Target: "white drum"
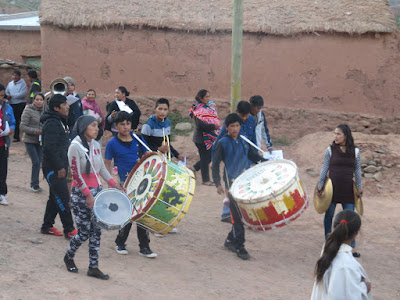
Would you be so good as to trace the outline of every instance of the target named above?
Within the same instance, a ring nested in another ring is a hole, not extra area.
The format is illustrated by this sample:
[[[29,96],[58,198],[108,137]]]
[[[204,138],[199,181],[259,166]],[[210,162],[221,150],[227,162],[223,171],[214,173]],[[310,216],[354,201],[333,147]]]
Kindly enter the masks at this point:
[[[112,188],[103,190],[96,195],[94,203],[93,212],[94,215],[92,219],[102,228],[109,230],[117,230],[123,228],[130,220],[132,216],[133,206],[132,202],[126,194],[117,189]]]
[[[230,189],[230,193],[237,203],[242,215],[242,221],[249,229],[258,230],[266,230],[285,225],[299,217],[306,208],[308,204],[308,198],[299,176],[296,164],[289,160],[280,159],[261,163],[256,165],[242,173],[233,183]]]

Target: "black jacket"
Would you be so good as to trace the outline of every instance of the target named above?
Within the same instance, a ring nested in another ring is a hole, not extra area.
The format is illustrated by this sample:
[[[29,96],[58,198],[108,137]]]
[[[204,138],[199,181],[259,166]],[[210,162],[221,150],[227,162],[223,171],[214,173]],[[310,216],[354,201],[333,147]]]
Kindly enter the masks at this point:
[[[208,132],[212,131],[216,129],[214,124],[208,124],[202,121],[195,117],[194,116],[195,127],[193,137],[193,142],[195,143],[204,144],[203,132]]]
[[[41,123],[43,123],[42,130],[43,156],[43,169],[47,170],[52,170],[57,171],[63,168],[67,171],[68,165],[68,156],[67,156],[69,144],[70,144],[69,137],[69,128],[67,122],[67,118],[62,116],[57,112],[49,110],[42,115],[40,119]]]
[[[138,126],[140,118],[141,113],[139,108],[136,103],[132,100],[128,98],[126,98],[126,102],[125,103],[131,108],[133,112],[132,114],[131,127],[132,129],[136,129]],[[114,102],[109,103],[108,108],[107,115],[105,121],[105,130],[107,130],[111,131],[112,124],[113,123],[108,121],[108,118],[114,110],[118,112],[120,110],[115,100]]]
[[[41,81],[39,79],[35,79],[32,83],[29,90],[29,104],[31,104],[35,95],[36,94],[41,92]]]

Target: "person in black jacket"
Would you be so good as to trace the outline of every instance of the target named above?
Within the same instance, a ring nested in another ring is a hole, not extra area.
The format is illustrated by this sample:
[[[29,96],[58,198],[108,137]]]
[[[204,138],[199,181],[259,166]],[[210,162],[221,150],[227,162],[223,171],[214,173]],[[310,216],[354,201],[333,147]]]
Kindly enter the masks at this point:
[[[41,92],[41,82],[38,78],[37,72],[35,70],[31,70],[27,73],[29,81],[31,84],[28,94],[29,94],[29,104],[32,104],[34,98],[36,94]]]
[[[133,100],[127,98],[130,94],[125,87],[119,86],[115,92],[115,100],[107,105],[107,114],[105,122],[105,130],[111,131],[115,134],[119,133],[115,128],[114,124],[114,120],[116,115],[118,111],[125,111],[131,114],[132,119],[131,122],[131,126],[132,130],[137,129],[141,113],[139,108]]]
[[[49,109],[41,116],[40,120],[43,125],[42,130],[43,152],[43,160],[42,165],[43,173],[50,187],[49,198],[47,202],[44,220],[41,230],[41,234],[48,234],[58,236],[62,236],[63,234],[54,227],[55,217],[59,214],[64,228],[64,236],[71,239],[77,232],[73,225],[73,221],[69,205],[69,195],[66,178],[68,170],[68,158],[67,156],[69,144],[69,128],[67,122],[67,118],[69,110],[69,106],[66,102],[66,97],[57,93],[51,97],[49,101]]]

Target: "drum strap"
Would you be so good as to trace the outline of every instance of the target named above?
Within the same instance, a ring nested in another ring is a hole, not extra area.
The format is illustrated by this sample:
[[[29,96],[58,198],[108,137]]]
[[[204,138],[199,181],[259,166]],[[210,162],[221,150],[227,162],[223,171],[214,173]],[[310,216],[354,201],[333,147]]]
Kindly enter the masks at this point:
[[[70,144],[77,144],[84,152],[87,159],[87,161],[89,161],[91,168],[93,171],[95,175],[97,180],[100,187],[102,186],[102,184],[92,163],[92,161],[87,153],[88,151],[81,143],[75,140]],[[91,144],[89,144],[89,151],[91,151]]]
[[[102,186],[102,184],[98,176],[97,177],[97,173],[93,165],[91,160],[90,159],[89,155],[85,152],[85,155],[90,164],[91,167],[95,175],[97,180],[100,187]]]

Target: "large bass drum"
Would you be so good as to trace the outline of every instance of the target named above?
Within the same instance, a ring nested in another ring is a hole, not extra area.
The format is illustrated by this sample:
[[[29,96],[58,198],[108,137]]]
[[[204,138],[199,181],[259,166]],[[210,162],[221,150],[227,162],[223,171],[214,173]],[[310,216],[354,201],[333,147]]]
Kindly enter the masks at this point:
[[[154,152],[150,152],[145,154],[132,170],[125,181],[124,187],[134,206],[133,213],[131,220],[137,222],[143,227],[155,233],[162,234],[166,234],[178,225],[186,213],[192,200],[195,188],[195,180],[193,172],[187,168],[179,166],[172,162],[167,160],[164,155]]]
[[[306,208],[308,204],[308,198],[299,176],[297,166],[292,161],[280,159],[261,163],[256,165],[242,173],[233,183],[230,189],[231,196],[235,199],[241,213],[244,225],[250,229],[255,230],[267,230],[285,225],[299,217]]]

